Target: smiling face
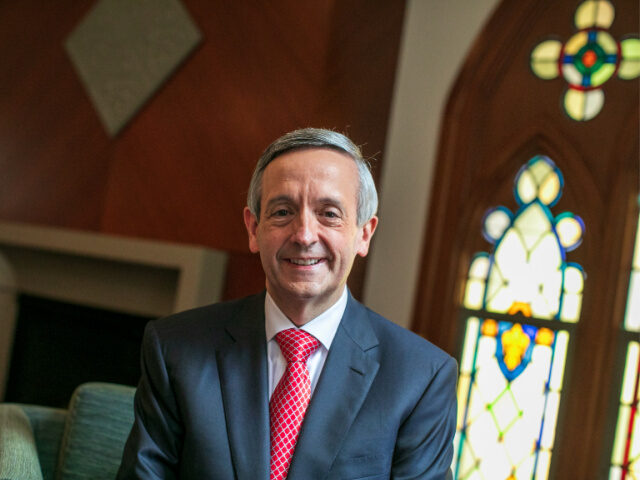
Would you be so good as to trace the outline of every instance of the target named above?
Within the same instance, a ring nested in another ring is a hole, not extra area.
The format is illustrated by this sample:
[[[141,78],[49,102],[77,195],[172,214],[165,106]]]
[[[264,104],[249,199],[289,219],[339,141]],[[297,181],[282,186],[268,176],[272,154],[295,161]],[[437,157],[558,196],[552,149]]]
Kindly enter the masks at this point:
[[[244,218],[248,233],[250,250],[255,253],[259,252],[266,277],[266,289],[281,310],[296,324],[304,324],[339,300],[356,255],[366,256],[378,219],[374,217],[361,226],[357,225],[357,198],[359,182],[355,161],[347,155],[328,149],[304,149],[286,153],[273,160],[263,171],[260,221],[245,207]]]

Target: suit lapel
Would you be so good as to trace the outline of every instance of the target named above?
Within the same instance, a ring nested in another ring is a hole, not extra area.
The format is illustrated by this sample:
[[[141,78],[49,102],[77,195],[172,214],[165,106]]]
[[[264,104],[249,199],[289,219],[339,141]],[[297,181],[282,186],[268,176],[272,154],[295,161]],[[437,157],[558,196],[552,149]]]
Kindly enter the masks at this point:
[[[323,478],[329,470],[339,450],[343,440],[365,399],[378,370],[379,364],[368,351],[377,346],[378,340],[368,322],[366,309],[350,296],[348,304],[331,346],[328,356],[305,417],[289,471],[288,479]]]
[[[237,479],[242,480],[269,479],[269,427],[267,359],[264,320],[264,294],[253,297],[244,303],[244,307],[227,327],[227,332],[231,337],[231,342],[228,347],[219,351],[218,360],[229,442]]]

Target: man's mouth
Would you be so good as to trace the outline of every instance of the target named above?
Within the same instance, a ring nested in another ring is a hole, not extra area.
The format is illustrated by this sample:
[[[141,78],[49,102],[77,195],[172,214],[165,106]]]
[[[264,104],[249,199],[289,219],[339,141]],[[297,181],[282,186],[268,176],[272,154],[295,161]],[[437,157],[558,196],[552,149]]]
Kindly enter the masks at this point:
[[[322,260],[320,259],[302,259],[290,258],[289,261],[290,262],[296,265],[305,266],[309,266],[314,265],[320,262]]]

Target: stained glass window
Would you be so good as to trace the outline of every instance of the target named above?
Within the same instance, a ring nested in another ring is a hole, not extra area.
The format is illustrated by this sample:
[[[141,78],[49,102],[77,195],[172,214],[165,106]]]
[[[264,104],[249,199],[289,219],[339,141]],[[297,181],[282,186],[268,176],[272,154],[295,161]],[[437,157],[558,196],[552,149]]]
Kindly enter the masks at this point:
[[[515,179],[514,194],[518,207],[515,213],[503,206],[490,209],[483,219],[483,235],[493,246],[492,252],[479,252],[471,261],[462,301],[465,326],[458,390],[458,420],[453,468],[456,479],[518,480],[548,478],[562,389],[565,364],[571,333],[580,315],[585,274],[579,264],[566,261],[567,253],[580,245],[585,228],[581,218],[569,212],[553,215],[551,209],[561,198],[564,182],[560,169],[546,156],[536,156],[521,168]]]
[[[640,40],[636,38],[626,38],[621,41],[615,40],[607,30],[615,20],[615,9],[609,0],[586,0],[579,5],[574,16],[574,22],[578,31],[564,43],[554,39],[543,41],[535,47],[531,54],[531,67],[534,74],[540,78],[548,80],[562,76],[568,85],[563,102],[565,111],[573,120],[586,121],[595,117],[603,109],[605,95],[601,87],[617,73],[618,77],[625,80],[633,79],[640,75]]]
[[[611,461],[610,480],[627,480],[640,478],[640,413],[639,409],[640,397],[640,341],[636,332],[640,332],[640,218],[639,218],[635,249],[633,257],[624,327],[626,337],[631,339],[627,341],[627,351],[623,371],[622,387],[619,399],[618,417]]]

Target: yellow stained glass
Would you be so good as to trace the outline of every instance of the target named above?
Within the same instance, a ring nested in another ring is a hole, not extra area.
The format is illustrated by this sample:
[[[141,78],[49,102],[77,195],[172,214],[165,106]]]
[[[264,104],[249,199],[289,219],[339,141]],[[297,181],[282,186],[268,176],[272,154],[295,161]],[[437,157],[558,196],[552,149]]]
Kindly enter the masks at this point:
[[[556,225],[557,233],[561,243],[566,248],[572,246],[579,242],[583,234],[581,225],[575,218],[568,216],[564,216]]]
[[[624,328],[629,331],[640,332],[640,217],[639,215],[633,259],[632,262],[632,274],[631,272],[627,301],[627,308],[625,317]]]
[[[464,304],[466,308],[473,309],[481,309],[483,304],[485,286],[485,282],[482,280],[473,279],[469,279],[467,283],[466,288],[464,300]]]
[[[573,36],[566,42],[565,47],[565,52],[569,55],[573,55],[577,54],[580,49],[589,42],[587,32],[579,32]]]
[[[631,39],[626,39],[621,42],[622,59],[621,60],[618,72],[619,77],[626,80],[635,78],[640,75],[640,39],[630,38]]]
[[[519,197],[523,203],[528,203],[537,198],[545,205],[551,204],[559,195],[561,188],[561,182],[559,177],[547,161],[539,160],[528,165],[526,169],[521,173],[517,180],[516,189]]]
[[[564,370],[564,359],[566,358],[569,336],[568,332],[564,331],[559,331],[556,336],[556,344],[555,346],[557,358],[561,360],[554,363],[551,372],[549,384],[549,388],[555,391],[559,391],[563,382]]]
[[[605,53],[612,55],[618,53],[618,48],[616,40],[607,32],[599,31],[597,34],[597,42],[600,47],[602,47]]]
[[[558,77],[558,60],[562,46],[562,42],[555,40],[548,40],[542,42],[536,46],[531,55],[531,67],[534,73],[539,77],[545,79],[550,79]]]
[[[545,161],[538,160],[534,162],[527,165],[527,169],[533,176],[535,180],[536,184],[540,185],[548,178],[550,174],[554,174],[554,171],[551,165]]]
[[[543,204],[548,205],[552,203],[557,197],[559,193],[561,188],[560,184],[560,180],[558,176],[554,174],[555,175],[548,175],[542,183],[540,187],[539,198]]]
[[[632,273],[630,278],[627,308],[625,322],[625,329],[629,331],[640,332],[640,269]]]
[[[568,115],[575,120],[580,121],[585,121],[594,118],[600,111],[604,103],[604,93],[600,90],[594,90],[586,92],[573,89],[568,89],[564,98],[564,106]],[[575,69],[572,65],[571,67]]]
[[[567,322],[574,323],[578,321],[580,316],[581,311],[582,295],[578,294],[565,293],[563,297],[563,301],[560,319]]]
[[[565,269],[564,278],[564,288],[567,293],[582,293],[584,286],[584,276],[581,270],[572,266],[570,266]]]
[[[474,259],[470,268],[469,276],[473,278],[486,278],[489,271],[490,261],[488,255],[478,254]]]
[[[476,342],[478,337],[479,321],[477,318],[471,318],[468,320],[464,344],[464,352],[460,366],[460,371],[461,375],[470,375],[472,369],[473,355],[475,351]]]
[[[481,309],[483,305],[486,280],[489,269],[489,258],[485,255],[476,255],[469,270],[469,274],[465,290],[464,303],[465,307],[471,309]]]
[[[486,234],[493,239],[498,239],[511,223],[511,218],[505,211],[501,210],[495,210],[486,217],[484,226]]]
[[[549,219],[539,204],[533,204],[520,214],[513,222],[516,230],[520,233],[524,246],[527,250],[531,250],[540,239],[542,234],[550,230],[550,223]]]
[[[640,399],[640,342],[629,342],[624,371],[617,425],[611,461],[610,479],[621,478],[623,472],[629,474],[626,478],[640,478],[640,414],[638,410]]]
[[[532,201],[536,198],[537,192],[537,185],[533,176],[531,172],[527,168],[521,175],[518,180],[517,185],[517,191],[520,198],[524,203],[528,203]]]
[[[608,28],[613,22],[615,14],[615,10],[610,2],[606,0],[587,0],[579,5],[576,11],[574,19],[576,27],[579,29],[589,28],[594,26],[604,28]]]

